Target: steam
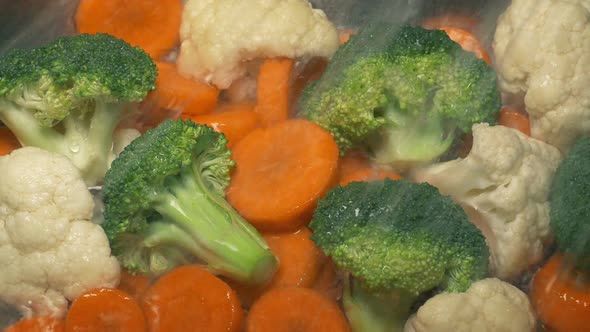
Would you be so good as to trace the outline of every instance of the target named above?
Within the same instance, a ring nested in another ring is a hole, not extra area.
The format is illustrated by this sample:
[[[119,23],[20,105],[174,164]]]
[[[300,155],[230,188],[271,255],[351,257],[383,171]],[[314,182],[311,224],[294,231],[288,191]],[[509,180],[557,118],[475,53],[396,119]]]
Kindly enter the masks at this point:
[[[329,18],[339,27],[348,28],[359,28],[370,22],[381,21],[397,25],[410,22],[418,23],[422,18],[447,14],[456,14],[477,17],[481,22],[477,31],[475,32],[485,45],[490,45],[494,34],[497,18],[509,5],[511,0],[361,0],[309,0],[315,7],[324,10]]]
[[[67,0],[19,0],[17,1],[0,1],[0,9],[2,25],[0,28],[0,56],[14,48],[30,48],[42,45],[60,36],[74,33],[73,15],[79,1]]]

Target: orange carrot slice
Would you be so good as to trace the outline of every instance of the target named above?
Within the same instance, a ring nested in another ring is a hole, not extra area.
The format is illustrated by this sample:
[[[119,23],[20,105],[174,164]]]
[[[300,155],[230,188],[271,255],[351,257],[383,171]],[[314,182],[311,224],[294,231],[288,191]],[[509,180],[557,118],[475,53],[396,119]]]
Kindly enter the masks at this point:
[[[146,328],[145,318],[139,305],[130,295],[118,289],[102,288],[87,291],[74,300],[68,313],[66,319],[66,332],[76,332],[80,331],[91,332],[115,331],[138,332],[145,332]]]
[[[294,60],[286,58],[266,59],[260,69],[258,77],[257,94],[257,103],[255,111],[259,114],[262,126],[268,126],[287,119],[289,116],[289,104],[290,80],[293,69]]]
[[[293,233],[281,234],[280,233],[268,234],[263,234],[264,239],[281,263],[275,275],[270,283],[270,287],[310,287],[316,279],[323,261],[326,259],[323,253],[310,238],[311,232],[307,227],[303,227]]]
[[[338,332],[351,331],[346,319],[336,302],[331,301],[313,290],[305,288],[276,288],[267,292],[256,301],[250,310],[246,325],[246,332],[286,332],[290,331],[309,332]]]
[[[540,319],[549,327],[554,331],[561,332],[567,332],[588,331],[590,324],[590,284],[588,281],[587,276],[581,277],[583,273],[575,270],[567,265],[563,257],[559,254],[555,254],[537,273],[533,279],[531,293],[531,301]]]
[[[138,274],[132,274],[126,271],[122,271],[118,288],[119,289],[125,292],[137,300],[140,300],[145,292],[150,286],[152,282],[151,278],[144,275]]]
[[[259,126],[259,117],[258,113],[254,112],[254,105],[245,103],[243,104],[232,104],[221,107],[213,113],[209,114],[192,116],[193,115],[181,114],[180,118],[189,119],[197,123],[208,125],[216,131],[224,134],[228,140],[228,147],[232,147],[239,141]]]
[[[192,115],[197,115],[209,113],[214,110],[218,100],[219,90],[215,87],[204,82],[197,81],[183,77],[178,73],[174,64],[157,61],[156,64],[158,68],[158,76],[156,82],[156,90],[150,93],[149,98],[154,101],[157,106],[177,112]]]
[[[391,170],[379,169],[372,167],[367,167],[358,170],[347,175],[348,176],[341,177],[339,183],[342,187],[352,182],[365,182],[382,180],[387,178],[394,180],[398,180],[402,178],[399,174]]]
[[[498,124],[515,129],[516,129],[529,136],[531,135],[530,123],[528,115],[524,112],[511,107],[503,107],[499,114],[498,120]]]
[[[243,323],[243,312],[235,292],[224,282],[203,268],[196,266],[183,266],[163,275],[146,293],[142,303],[148,322],[150,332],[177,332],[196,331],[219,332],[234,332],[241,331]]]
[[[59,318],[44,316],[40,316],[27,319],[24,319],[12,325],[3,331],[5,332],[65,332],[65,322]]]
[[[462,29],[467,31],[472,32],[478,28],[481,22],[481,18],[474,16],[470,16],[450,13],[441,15],[428,17],[421,23],[421,26],[427,29],[437,29],[441,27],[450,27]]]
[[[343,281],[338,269],[336,265],[331,258],[327,258],[324,262],[311,288],[333,301],[338,301],[342,298],[343,285]]]
[[[491,64],[491,59],[488,53],[485,48],[480,42],[473,34],[466,30],[458,28],[450,27],[441,27],[438,29],[445,31],[451,40],[455,41],[457,43],[466,51],[470,52],[474,54],[479,58],[483,60],[488,64]]]
[[[294,119],[281,122],[271,127],[256,129],[233,147],[233,157],[237,165],[227,191],[227,199],[240,214],[259,229],[270,231],[283,231],[294,230],[309,222],[308,218],[315,207],[317,200],[325,194],[335,180],[338,160],[338,148],[331,134],[313,122],[301,119]]]
[[[359,171],[357,170],[368,168],[366,167],[371,167],[371,163],[368,157],[361,150],[351,149],[347,151],[340,157],[339,161],[339,165],[338,178],[341,179],[346,177],[353,173]]]
[[[6,155],[11,153],[12,151],[21,147],[21,144],[11,131],[6,127],[0,127],[0,156]]]
[[[230,283],[240,297],[242,304],[248,306],[252,304],[259,296],[271,288],[286,287],[312,287],[317,279],[324,262],[328,259],[310,238],[311,232],[307,227],[303,227],[294,232],[284,233],[265,233],[263,236],[266,242],[280,262],[279,268],[269,283],[261,286],[254,286],[234,285],[234,283]]]
[[[348,42],[349,41],[351,36],[356,34],[358,32],[354,29],[344,29],[339,31],[339,44],[342,45]]]
[[[107,33],[124,40],[132,45],[141,47],[155,59],[158,59],[174,48],[179,40],[179,31],[183,6],[182,0],[81,0],[74,19],[79,33]]]

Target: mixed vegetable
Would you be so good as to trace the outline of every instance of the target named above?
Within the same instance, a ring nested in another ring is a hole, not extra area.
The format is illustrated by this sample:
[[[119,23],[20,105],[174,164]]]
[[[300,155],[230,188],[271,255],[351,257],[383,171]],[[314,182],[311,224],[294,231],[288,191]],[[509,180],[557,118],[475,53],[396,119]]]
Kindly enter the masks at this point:
[[[227,0],[81,0],[74,16],[78,34],[63,36],[35,49],[15,49],[0,58],[0,258],[0,302],[20,313],[19,317],[0,324],[8,332],[63,331],[349,331],[356,332],[499,331],[590,331],[590,108],[583,65],[590,64],[590,4],[585,0],[514,0],[498,20],[492,45],[485,45],[477,34],[478,18],[459,16],[433,17],[396,24],[381,22],[359,27],[339,27],[306,0],[233,1]]]

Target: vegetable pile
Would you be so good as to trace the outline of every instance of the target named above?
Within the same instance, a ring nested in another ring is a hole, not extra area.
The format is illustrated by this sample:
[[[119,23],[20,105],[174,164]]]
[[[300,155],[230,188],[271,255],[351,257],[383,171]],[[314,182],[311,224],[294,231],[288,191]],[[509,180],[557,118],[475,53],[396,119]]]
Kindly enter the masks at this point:
[[[29,50],[14,49],[0,58],[0,263],[0,302],[20,313],[19,317],[0,324],[8,332],[65,331],[335,331],[367,332],[490,331],[587,331],[590,325],[590,136],[583,64],[588,62],[590,45],[584,41],[590,9],[585,0],[515,0],[498,19],[492,49],[477,32],[478,18],[453,15],[410,20],[400,25],[379,22],[357,27],[339,27],[306,0],[235,1],[223,0],[169,0],[163,1],[81,0],[75,15],[77,33]],[[525,56],[534,45],[536,56]]]

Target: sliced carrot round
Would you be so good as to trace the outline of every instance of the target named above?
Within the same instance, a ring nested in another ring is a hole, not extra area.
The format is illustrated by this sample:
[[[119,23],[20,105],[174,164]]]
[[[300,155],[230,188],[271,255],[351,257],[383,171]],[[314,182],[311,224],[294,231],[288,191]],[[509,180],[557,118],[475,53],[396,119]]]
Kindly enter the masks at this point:
[[[340,157],[339,162],[338,179],[349,176],[352,173],[364,168],[371,167],[371,162],[367,155],[361,150],[355,149],[349,149]]]
[[[307,227],[303,227],[294,232],[274,233],[266,233],[262,234],[264,239],[280,262],[278,269],[269,283],[262,285],[243,285],[233,282],[229,282],[240,298],[242,305],[249,306],[260,296],[269,289],[281,287],[312,287],[317,279],[320,271],[327,258],[311,239],[311,232]]]
[[[27,319],[24,319],[12,325],[3,331],[6,332],[65,332],[65,322],[61,319],[54,317],[44,316],[40,316]]]
[[[290,83],[295,60],[288,58],[274,58],[272,59],[266,59],[261,66],[257,80],[257,103],[255,110],[259,115],[262,125],[269,126],[289,118],[290,87]]]
[[[485,48],[475,36],[471,33],[463,29],[452,27],[439,27],[439,29],[445,31],[451,40],[457,43],[466,51],[470,52],[474,54],[479,58],[483,60],[488,64],[491,64],[491,59],[488,53]]]
[[[0,156],[10,154],[12,151],[21,147],[21,144],[9,128],[5,127],[0,127]]]
[[[190,119],[196,123],[208,125],[216,131],[223,133],[228,140],[228,147],[231,147],[259,126],[259,117],[258,113],[254,112],[254,105],[245,103],[241,104],[232,104],[221,107],[213,113],[201,115],[180,114],[182,119]]]
[[[437,29],[441,27],[451,27],[463,29],[471,32],[475,30],[480,26],[481,22],[481,18],[471,15],[468,16],[459,14],[448,13],[441,15],[437,16],[433,16],[425,18],[421,25],[423,27],[427,29]]]
[[[281,263],[278,269],[270,283],[270,287],[310,287],[316,278],[323,262],[326,258],[321,250],[311,239],[311,232],[307,227],[303,227],[294,233],[280,234],[263,234],[264,239]]]
[[[233,332],[241,331],[243,323],[243,312],[235,292],[224,282],[203,268],[196,266],[184,266],[174,270],[163,276],[144,294],[142,305],[148,321],[149,331],[174,332],[198,331],[217,332]]]
[[[75,18],[77,28],[80,33],[107,33],[124,40],[134,46],[139,46],[157,60],[175,47],[179,40],[179,32],[183,6],[182,0],[81,0]]]
[[[362,182],[375,181],[382,180],[388,178],[388,179],[397,180],[401,179],[400,175],[394,171],[382,169],[378,169],[371,167],[366,167],[350,173],[346,176],[340,178],[339,183],[342,187],[352,182]]]
[[[500,110],[498,118],[498,124],[504,126],[512,128],[518,130],[526,135],[530,136],[531,134],[530,121],[528,115],[524,112],[512,107],[505,106]]]
[[[180,113],[195,115],[210,113],[214,110],[218,100],[219,90],[215,87],[206,83],[186,78],[180,75],[177,70],[175,64],[157,61],[156,64],[158,68],[158,76],[156,80],[156,89],[147,97],[159,107],[171,110]]]
[[[140,274],[132,274],[126,271],[122,271],[118,288],[119,289],[125,292],[137,300],[141,299],[146,290],[151,286],[152,280],[147,276]]]
[[[308,332],[323,332],[328,331],[332,332],[351,331],[347,321],[337,304],[313,290],[305,288],[276,288],[267,292],[258,299],[251,308],[246,324],[246,332],[287,332],[291,331]]]
[[[335,180],[338,162],[338,148],[331,134],[313,122],[301,119],[294,119],[281,122],[273,126],[254,130],[233,147],[233,157],[237,165],[227,192],[227,199],[239,213],[259,229],[271,231],[279,231],[294,230],[306,224],[319,198],[325,194]]]
[[[532,282],[531,293],[531,301],[540,319],[550,328],[555,331],[562,332],[570,332],[587,331],[590,327],[590,283],[583,276],[584,273],[573,269],[565,260],[561,254],[555,254],[535,275]]]
[[[336,264],[334,263],[332,259],[328,258],[321,267],[317,277],[313,284],[311,288],[333,301],[338,301],[342,298],[343,284],[343,279]]]
[[[147,329],[144,316],[138,303],[127,293],[117,289],[105,288],[100,288],[87,291],[74,300],[68,313],[66,319],[66,332],[93,332],[112,331],[143,332]]]

